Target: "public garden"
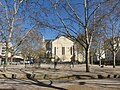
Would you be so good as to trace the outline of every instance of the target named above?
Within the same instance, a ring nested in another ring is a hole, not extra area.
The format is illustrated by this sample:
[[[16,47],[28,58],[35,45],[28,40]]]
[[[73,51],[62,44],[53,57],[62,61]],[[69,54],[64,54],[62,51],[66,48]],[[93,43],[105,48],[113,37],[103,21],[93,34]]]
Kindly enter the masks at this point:
[[[85,64],[78,64],[73,67],[71,67],[71,69],[69,64],[58,64],[55,70],[53,64],[41,64],[41,67],[36,67],[29,65],[27,65],[26,69],[24,65],[13,65],[7,66],[7,70],[6,72],[2,72],[2,68],[1,66],[0,79],[0,90],[120,90],[120,68],[119,66],[116,66],[116,68],[114,68],[111,66],[105,66],[101,68],[100,66],[96,65],[92,65],[91,68],[91,72],[85,72]]]

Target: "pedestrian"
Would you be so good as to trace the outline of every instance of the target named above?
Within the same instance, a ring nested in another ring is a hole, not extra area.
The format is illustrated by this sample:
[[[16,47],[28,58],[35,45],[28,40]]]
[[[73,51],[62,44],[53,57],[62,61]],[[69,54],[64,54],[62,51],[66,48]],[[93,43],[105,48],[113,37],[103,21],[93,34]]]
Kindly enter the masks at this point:
[[[59,60],[59,58],[55,58],[54,61],[54,69],[56,69],[57,64]]]
[[[74,67],[75,57],[75,56],[74,54],[71,58],[71,66]]]

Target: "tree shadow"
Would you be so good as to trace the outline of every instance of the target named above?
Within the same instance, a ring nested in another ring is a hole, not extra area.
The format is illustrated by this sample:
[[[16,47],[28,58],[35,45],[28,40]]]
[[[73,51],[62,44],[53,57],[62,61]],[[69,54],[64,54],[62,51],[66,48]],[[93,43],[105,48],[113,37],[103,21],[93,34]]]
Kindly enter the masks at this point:
[[[85,85],[87,83],[85,82],[79,82],[79,85]]]
[[[2,74],[4,78],[8,79],[12,79],[8,77],[7,78],[6,74]]]
[[[49,84],[44,83],[39,81],[40,80],[29,78],[30,81],[23,80],[13,79],[6,79],[9,80],[15,81],[15,82],[6,82],[8,81],[4,82],[0,82],[0,84],[15,84],[15,83],[16,82],[20,82],[16,84],[20,84],[32,85],[36,85],[41,87],[52,88],[58,90],[69,90],[61,87],[59,87],[52,85],[53,82],[51,80]],[[4,88],[0,88],[0,90],[17,90],[14,88],[6,88],[2,87]]]
[[[14,89],[10,88],[0,88],[0,90],[17,90],[13,88]]]
[[[66,76],[57,78],[55,79],[64,79],[65,78],[69,80],[74,79],[74,80],[85,79],[97,79],[93,76],[87,75],[68,75],[70,76]]]
[[[52,85],[53,81],[52,83],[51,79],[49,84],[48,84],[41,82],[33,77],[35,77],[35,75],[33,74],[31,74],[24,72],[25,73],[27,78],[29,78],[27,79],[33,81],[30,83],[28,82],[24,83],[26,82],[17,81],[22,83],[19,83],[21,84],[25,83],[23,84],[29,84],[27,85],[32,84],[43,87],[52,88],[59,90],[68,90],[66,89]],[[18,79],[14,78],[10,78],[5,75],[7,74],[2,74],[6,79],[16,81]],[[12,83],[11,82],[11,84],[12,84]],[[13,82],[13,84],[14,84],[14,83]],[[4,90],[4,89],[3,88],[3,90]]]
[[[30,74],[26,74],[27,78],[30,80],[35,81],[33,82],[32,83],[32,84],[44,87],[52,88],[60,90],[68,90],[60,87],[57,87],[52,85],[53,81],[52,83],[51,79],[49,84],[45,84],[45,83],[38,81],[40,80],[34,79],[33,75],[32,78]]]
[[[52,81],[50,81],[50,84],[46,84],[37,80],[33,79],[29,79],[31,80],[35,82],[35,83],[32,84],[44,87],[52,88],[60,90],[68,90],[60,87],[57,87],[52,85]]]

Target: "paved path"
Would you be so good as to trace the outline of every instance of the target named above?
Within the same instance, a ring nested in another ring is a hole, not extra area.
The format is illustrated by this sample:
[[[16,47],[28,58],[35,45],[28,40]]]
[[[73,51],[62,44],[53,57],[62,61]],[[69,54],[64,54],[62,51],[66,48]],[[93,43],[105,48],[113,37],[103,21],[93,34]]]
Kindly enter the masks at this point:
[[[65,90],[61,87],[68,85],[72,85],[75,84],[83,86],[85,85],[92,86],[104,87],[104,88],[108,87],[109,88],[114,88],[118,90],[120,90],[120,78],[114,78],[116,79],[110,78],[112,79],[98,79],[82,80],[83,79],[75,80],[52,80],[52,82],[48,80],[26,80],[10,79],[0,79],[0,90],[7,88],[13,90],[11,89],[24,90],[40,90],[40,88],[48,88],[57,89],[61,89]],[[91,71],[90,73],[86,73],[85,70],[85,64],[75,65],[75,67],[74,68],[70,68],[69,65],[64,65],[58,64],[57,69],[59,69],[55,71],[53,68],[53,64],[42,64],[41,66],[42,68],[35,69],[35,73],[37,74],[41,74],[42,73],[44,77],[45,74],[50,76],[51,78],[51,74],[54,77],[58,77],[74,75],[88,75],[92,76],[100,74],[101,75],[120,75],[120,66],[115,67],[117,68],[112,68],[112,66],[106,66],[103,68],[98,67],[100,66],[95,65],[91,66]],[[24,65],[11,65],[13,66],[8,66],[8,73],[13,73],[17,72],[19,74],[23,73],[21,69],[25,70],[24,69]],[[28,68],[24,71],[32,73],[33,70],[31,70]],[[0,72],[1,74],[4,72]],[[1,70],[2,68],[2,67],[0,68]],[[7,73],[6,75],[8,75]]]
[[[46,80],[41,80],[37,81],[31,80],[25,80],[9,79],[0,79],[0,90],[8,89],[9,90],[9,89],[22,90],[40,90],[40,88],[46,89],[44,88],[50,88],[58,90],[65,90],[63,89],[62,88],[62,87],[70,85],[76,85],[74,84],[81,85],[94,86],[98,87],[107,88],[113,88],[117,90],[120,90],[120,80],[112,80],[114,79],[110,80],[112,79],[107,80],[109,79],[95,80],[81,80],[65,81],[55,81],[57,80],[50,82],[52,81]]]

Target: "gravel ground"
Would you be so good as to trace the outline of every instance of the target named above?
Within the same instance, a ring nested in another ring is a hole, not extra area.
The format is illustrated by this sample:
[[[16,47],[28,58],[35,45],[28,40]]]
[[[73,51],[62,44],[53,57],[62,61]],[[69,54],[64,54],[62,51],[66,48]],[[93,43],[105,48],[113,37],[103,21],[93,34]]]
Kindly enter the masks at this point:
[[[104,84],[103,86],[102,81],[97,80],[95,81],[84,80],[80,81],[82,80],[78,81],[80,80],[77,81],[73,81],[75,82],[74,84],[72,80],[72,82],[61,82],[57,81],[55,82],[54,80],[53,84],[50,85],[50,81],[46,80],[35,81],[29,80],[21,80],[13,79],[15,80],[7,79],[1,79],[0,82],[0,90],[120,90],[120,88],[119,87],[115,87],[115,85],[109,85],[111,81],[112,80],[103,80],[103,82],[107,82],[106,83],[106,86],[105,83]],[[82,82],[85,81],[83,82],[87,81],[86,85],[85,83]],[[113,82],[114,84],[116,83],[114,82]],[[109,84],[107,84],[108,83],[109,81]],[[120,86],[120,83],[119,84]]]
[[[51,64],[43,64],[42,63],[41,68],[32,68],[32,66],[28,65],[25,69],[23,65],[16,65],[8,66],[7,68],[7,72],[2,72],[2,67],[0,67],[0,86],[0,90],[120,90],[120,81],[119,77],[120,73],[120,66],[116,66],[116,68],[112,68],[112,66],[106,66],[103,68],[98,67],[100,66],[95,65],[91,66],[91,70],[88,74],[88,72],[85,72],[85,65],[83,64],[77,65],[76,64],[74,68],[70,68],[70,65],[66,64],[65,65],[59,64],[58,63],[57,70],[55,70],[53,69],[53,65]],[[25,75],[27,74],[35,74],[35,79],[27,79],[29,78]],[[98,75],[102,75],[106,77],[109,75],[110,75],[110,77],[106,79],[97,79],[98,77]],[[14,75],[15,73],[17,79],[11,79],[13,73]]]

